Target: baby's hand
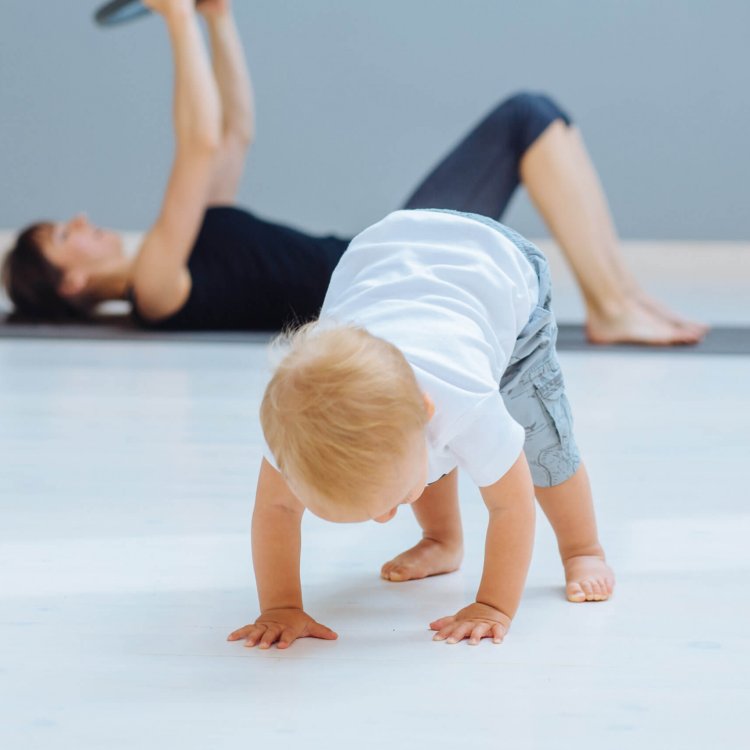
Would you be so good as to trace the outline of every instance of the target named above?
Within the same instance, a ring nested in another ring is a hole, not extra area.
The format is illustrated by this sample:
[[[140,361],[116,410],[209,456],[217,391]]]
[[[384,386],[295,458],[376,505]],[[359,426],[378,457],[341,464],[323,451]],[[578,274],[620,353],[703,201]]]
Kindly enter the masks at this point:
[[[432,639],[438,641],[447,640],[448,643],[453,644],[467,638],[470,645],[477,645],[482,638],[491,637],[494,643],[501,643],[510,628],[511,618],[491,606],[479,603],[474,603],[459,611],[456,615],[443,617],[431,623],[429,627],[437,632]]]
[[[268,649],[272,644],[277,643],[277,648],[284,649],[288,647],[298,638],[309,637],[331,640],[337,639],[337,634],[327,627],[315,621],[301,609],[286,608],[265,611],[254,623],[243,627],[233,632],[228,636],[227,640],[232,641],[240,640],[244,638],[246,647],[252,647],[257,644],[262,649]]]

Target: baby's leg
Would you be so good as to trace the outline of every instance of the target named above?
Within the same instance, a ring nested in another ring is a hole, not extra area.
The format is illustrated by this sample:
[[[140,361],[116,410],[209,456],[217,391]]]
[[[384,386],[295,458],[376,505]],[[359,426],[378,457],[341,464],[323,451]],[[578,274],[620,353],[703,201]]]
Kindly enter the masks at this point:
[[[563,483],[550,487],[535,487],[536,497],[555,532],[566,575],[566,592],[568,600],[575,602],[606,600],[611,594],[614,586],[614,574],[605,561],[604,551],[599,542],[598,538],[591,490],[585,467],[581,464],[575,474]]]
[[[458,502],[457,479],[457,469],[426,488],[421,497],[411,505],[422,531],[422,539],[413,547],[383,565],[381,575],[384,579],[395,582],[402,582],[455,571],[460,565],[463,554],[462,529]]]

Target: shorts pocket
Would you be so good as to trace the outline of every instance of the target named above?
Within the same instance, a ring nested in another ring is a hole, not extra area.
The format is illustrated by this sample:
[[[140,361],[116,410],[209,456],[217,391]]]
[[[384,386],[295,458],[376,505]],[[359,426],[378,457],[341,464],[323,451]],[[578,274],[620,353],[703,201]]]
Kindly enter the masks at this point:
[[[539,401],[551,419],[562,444],[572,436],[572,415],[569,404],[564,392],[564,382],[562,372],[557,362],[547,363],[541,371],[535,374],[533,381],[533,387]]]
[[[563,375],[557,362],[546,365],[544,371],[535,377],[533,385],[538,402],[547,415],[550,423],[556,433],[557,440],[547,445],[538,453],[537,461],[549,473],[550,485],[560,484],[574,474],[580,463],[580,456],[573,435],[573,422],[571,409],[565,393]]]
[[[554,400],[564,393],[564,385],[563,376],[559,364],[555,363],[546,363],[542,369],[533,375],[533,385],[535,390],[543,400]]]

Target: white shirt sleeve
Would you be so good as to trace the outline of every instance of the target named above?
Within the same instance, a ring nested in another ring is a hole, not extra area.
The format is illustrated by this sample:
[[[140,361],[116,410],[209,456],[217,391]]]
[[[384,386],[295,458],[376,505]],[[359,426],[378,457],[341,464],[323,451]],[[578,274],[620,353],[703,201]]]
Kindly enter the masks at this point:
[[[513,466],[523,449],[525,438],[524,429],[510,416],[499,391],[482,400],[462,422],[459,431],[449,443],[448,447],[455,456],[459,466],[468,473],[477,486],[485,487],[495,483]]]

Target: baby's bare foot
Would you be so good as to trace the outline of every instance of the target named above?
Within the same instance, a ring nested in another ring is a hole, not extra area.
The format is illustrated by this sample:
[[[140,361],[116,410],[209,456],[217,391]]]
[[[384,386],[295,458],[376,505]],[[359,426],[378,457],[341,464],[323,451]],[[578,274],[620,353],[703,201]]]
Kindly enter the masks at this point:
[[[381,577],[392,582],[400,582],[453,572],[459,568],[463,554],[463,550],[461,542],[448,543],[426,538],[416,545],[383,565],[381,572]]]
[[[603,557],[595,556],[574,556],[563,561],[566,578],[566,596],[570,602],[601,601],[608,599],[613,591],[615,580],[613,571],[606,563]]]

